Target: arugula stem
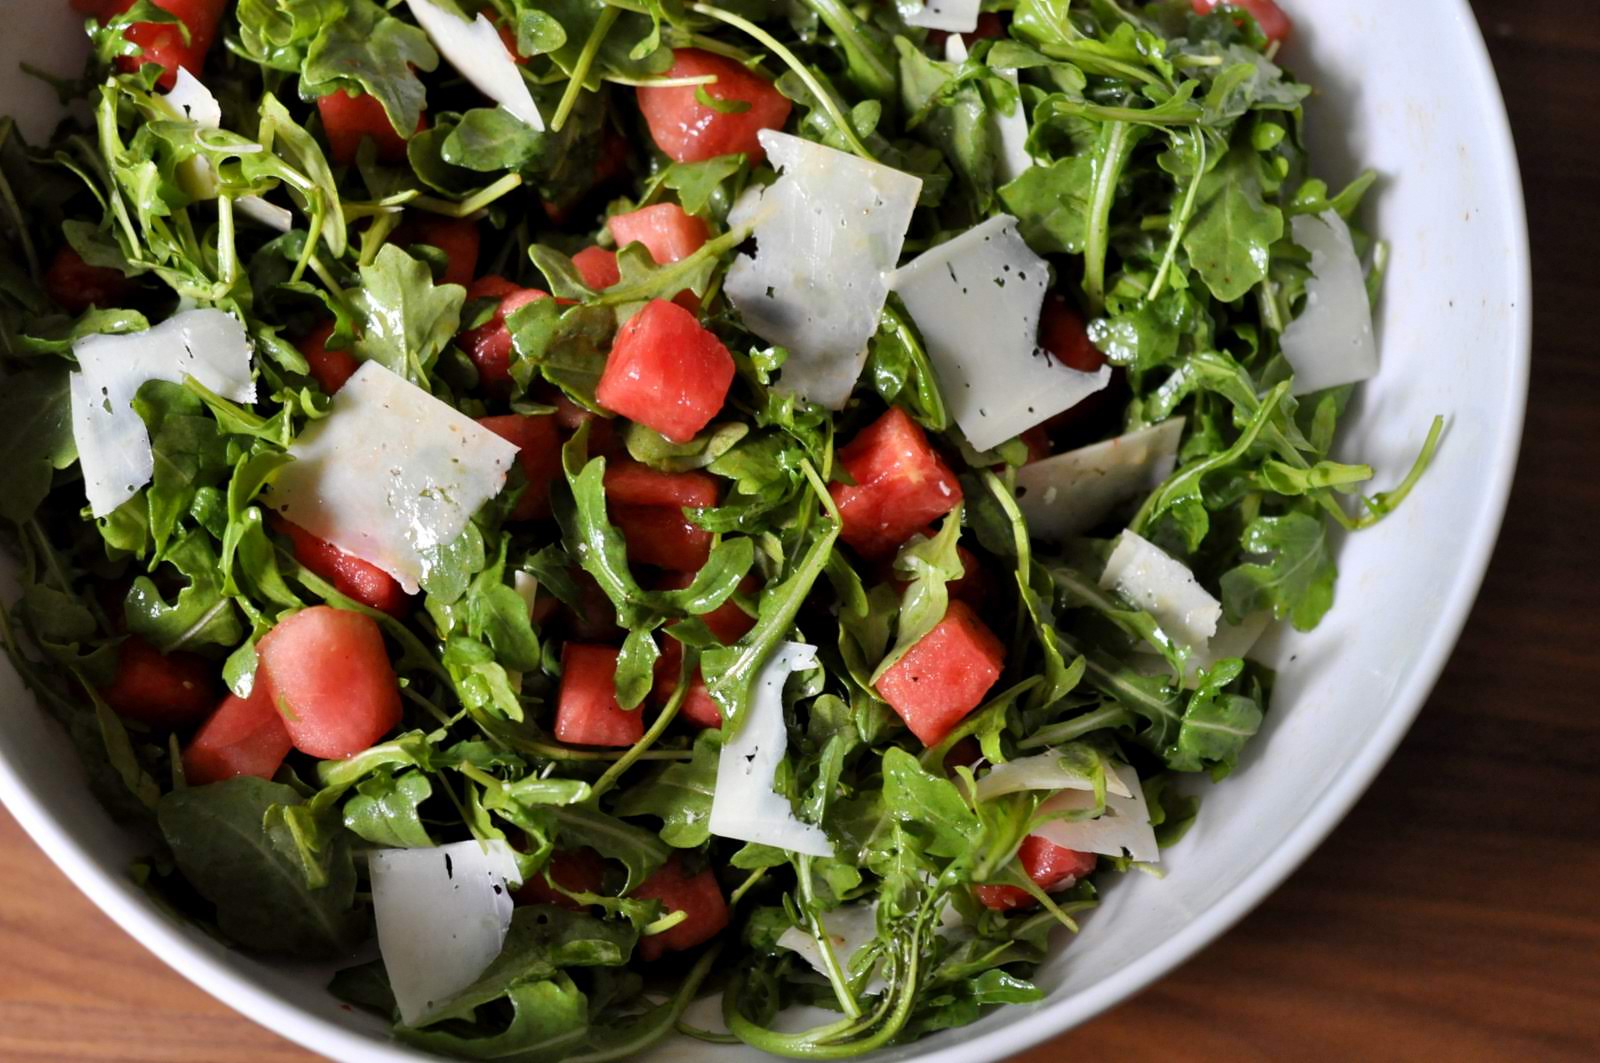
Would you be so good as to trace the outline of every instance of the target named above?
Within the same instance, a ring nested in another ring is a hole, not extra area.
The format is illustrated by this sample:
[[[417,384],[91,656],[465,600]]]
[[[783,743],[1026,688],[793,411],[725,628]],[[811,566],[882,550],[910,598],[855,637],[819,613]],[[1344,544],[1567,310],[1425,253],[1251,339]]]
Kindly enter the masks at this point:
[[[1144,534],[1152,520],[1191,490],[1197,492],[1205,475],[1238,461],[1262,433],[1279,404],[1289,391],[1289,381],[1284,381],[1275,386],[1268,394],[1237,440],[1225,450],[1178,470],[1148,497],[1128,527],[1137,534]]]
[[[737,907],[741,899],[756,885],[762,880],[767,872],[767,868],[760,868],[752,872],[730,895],[728,903],[730,907]]]
[[[1396,509],[1406,498],[1428,468],[1435,454],[1445,426],[1445,418],[1441,415],[1434,418],[1422,447],[1410,470],[1399,485],[1389,491],[1378,493],[1369,499],[1363,500],[1369,512],[1354,522],[1354,529],[1364,529],[1376,525]]]
[[[551,120],[550,127],[552,132],[560,132],[574,107],[590,70],[606,37],[620,17],[621,11],[615,7],[608,6],[599,16],[570,73],[567,87],[562,96]]]
[[[1206,171],[1207,155],[1207,139],[1203,132],[1198,134],[1198,159],[1196,171],[1190,182],[1184,201],[1177,215],[1170,223],[1171,237],[1160,267],[1148,293],[1145,297],[1146,302],[1154,301],[1162,293],[1175,260],[1182,237],[1196,207],[1200,185]]]
[[[432,213],[454,218],[464,218],[476,213],[517,188],[524,182],[520,173],[508,173],[465,200],[454,202],[425,195],[417,195],[410,199],[407,205]]]
[[[1018,749],[1036,749],[1064,743],[1102,729],[1112,729],[1133,725],[1136,721],[1134,715],[1123,706],[1112,704],[1054,725],[1042,728],[1018,742]]]
[[[659,738],[676,716],[689,688],[695,656],[685,651],[682,655],[677,687],[650,727],[643,736],[607,769],[591,786],[591,799],[596,800],[613,786],[621,777]]]
[[[801,894],[801,906],[806,918],[808,929],[817,944],[825,974],[846,1017],[853,1020],[860,1017],[861,1009],[849,985],[849,978],[840,965],[823,922],[818,914],[812,875],[813,856],[802,855],[798,863],[797,879]]]
[[[1090,302],[1091,315],[1097,315],[1104,308],[1106,264],[1109,247],[1110,214],[1131,134],[1130,126],[1120,122],[1109,122],[1106,126],[1104,144],[1095,165],[1088,225],[1085,240],[1085,274],[1083,285]]]
[[[741,16],[709,4],[697,2],[690,5],[690,9],[697,13],[716,19],[743,31],[766,47],[789,67],[815,97],[839,130],[853,153],[869,162],[875,162],[876,158],[859,139],[844,112],[808,66],[790,50],[764,29]]]

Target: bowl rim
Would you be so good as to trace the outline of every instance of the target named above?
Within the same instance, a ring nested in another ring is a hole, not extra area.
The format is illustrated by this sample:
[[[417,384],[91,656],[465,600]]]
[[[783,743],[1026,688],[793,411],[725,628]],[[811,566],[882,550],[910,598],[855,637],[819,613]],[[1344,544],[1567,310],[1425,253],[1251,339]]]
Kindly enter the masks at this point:
[[[1483,494],[1488,514],[1474,531],[1450,593],[1408,679],[1391,697],[1391,708],[1352,759],[1341,768],[1312,809],[1277,849],[1218,901],[1195,915],[1177,934],[1089,988],[1062,1000],[1011,1009],[1014,1021],[988,1032],[920,1054],[917,1063],[968,1063],[973,1059],[1000,1059],[1033,1047],[1125,1000],[1173,970],[1232,927],[1277,888],[1340,823],[1392,755],[1429,696],[1455,646],[1480,589],[1505,516],[1523,434],[1532,345],[1532,270],[1524,190],[1509,117],[1483,35],[1467,0],[1449,0],[1472,57],[1468,97],[1478,102],[1483,134],[1506,195],[1506,228],[1511,240],[1510,340],[1514,350],[1497,421],[1506,428],[1492,457]],[[82,842],[66,831],[4,758],[0,758],[0,800],[53,863],[124,931],[179,974],[239,1014],[310,1051],[339,1059],[432,1059],[396,1043],[377,1045],[369,1037],[280,999],[240,972],[174,919],[150,904],[128,879],[103,866]]]

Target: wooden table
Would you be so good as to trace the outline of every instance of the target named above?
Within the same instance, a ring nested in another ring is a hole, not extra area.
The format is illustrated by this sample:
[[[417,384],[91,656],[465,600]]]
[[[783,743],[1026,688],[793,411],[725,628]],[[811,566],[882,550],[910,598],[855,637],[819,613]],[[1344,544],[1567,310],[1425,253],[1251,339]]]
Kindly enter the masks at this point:
[[[1450,665],[1414,730],[1352,816],[1285,886],[1227,936],[1143,995],[1023,1058],[1028,1063],[1076,1059],[1600,1059],[1600,569],[1596,542],[1600,513],[1600,351],[1592,312],[1599,295],[1600,137],[1600,7],[1587,0],[1477,1],[1516,127],[1534,236],[1537,313],[1532,394],[1523,459],[1505,528],[1486,586]],[[290,1061],[312,1058],[222,1006],[166,968],[100,914],[0,812],[0,1060]]]

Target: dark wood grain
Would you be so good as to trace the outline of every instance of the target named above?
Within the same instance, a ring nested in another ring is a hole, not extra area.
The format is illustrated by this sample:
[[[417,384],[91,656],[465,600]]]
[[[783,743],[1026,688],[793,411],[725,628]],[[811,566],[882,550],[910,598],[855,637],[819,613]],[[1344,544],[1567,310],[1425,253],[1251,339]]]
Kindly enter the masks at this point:
[[[1593,320],[1600,289],[1600,135],[1600,5],[1588,0],[1478,0],[1477,6],[1505,92],[1519,143],[1534,238],[1536,329],[1531,402],[1522,461],[1505,529],[1483,593],[1445,675],[1408,739],[1353,814],[1287,884],[1227,936],[1144,994],[1018,1061],[1036,1063],[1073,1059],[1164,1060],[1211,1059],[1600,1060],[1600,648],[1600,475],[1600,345]],[[288,1061],[310,1058],[221,1006],[165,968],[94,909],[4,816],[0,834],[0,1060]]]

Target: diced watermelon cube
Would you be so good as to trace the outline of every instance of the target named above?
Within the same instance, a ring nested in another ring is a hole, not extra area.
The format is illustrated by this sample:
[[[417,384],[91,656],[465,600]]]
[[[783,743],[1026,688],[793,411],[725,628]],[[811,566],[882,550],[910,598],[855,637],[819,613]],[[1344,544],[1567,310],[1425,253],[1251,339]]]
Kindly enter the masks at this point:
[[[627,540],[630,560],[681,572],[694,572],[703,566],[709,555],[712,535],[687,519],[683,509],[715,506],[718,495],[716,479],[702,472],[664,473],[632,461],[615,461],[608,466],[604,479],[610,517]]]
[[[296,345],[309,364],[310,374],[318,383],[325,393],[331,395],[337,392],[359,367],[359,361],[346,350],[329,350],[326,345],[336,328],[336,323],[330,320],[319,325]]]
[[[297,750],[322,759],[340,759],[368,749],[398,724],[402,717],[399,687],[377,623],[365,614],[317,605],[283,619],[257,643],[258,667],[256,682],[265,684]]]
[[[615,675],[619,651],[613,647],[569,642],[562,649],[562,672],[554,733],[561,742],[582,745],[616,747],[628,747],[640,740],[644,731],[642,711],[622,709],[615,698]]]
[[[715,335],[701,326],[692,313],[673,303],[659,299],[651,301],[622,327],[615,340],[595,394],[601,406],[650,427],[673,442],[688,442],[718,414],[725,400],[735,372],[732,356]]]
[[[476,366],[485,389],[493,393],[507,393],[512,383],[510,368],[513,341],[505,319],[514,311],[528,304],[548,297],[548,293],[535,289],[521,288],[502,277],[491,275],[475,280],[466,292],[468,300],[491,298],[500,300],[490,320],[459,334],[457,340]]]
[[[115,307],[135,292],[134,283],[119,270],[108,267],[89,265],[72,247],[63,245],[54,255],[44,277],[45,291],[55,303],[70,313],[79,314],[93,306],[103,308]]]
[[[406,160],[407,138],[395,129],[380,101],[370,93],[355,96],[344,90],[337,90],[317,98],[317,105],[332,161],[341,165],[350,165],[355,162],[362,140],[370,137],[374,141],[379,161],[394,163]],[[424,120],[419,118],[418,129],[423,128]]]
[[[657,146],[676,162],[696,162],[727,154],[744,153],[756,164],[766,157],[757,137],[762,129],[782,129],[789,115],[792,103],[773,84],[732,59],[697,49],[679,49],[674,52],[674,63],[662,77],[676,79],[715,75],[716,83],[667,87],[645,86],[637,88],[637,102]],[[749,108],[728,114],[698,102],[697,88],[716,100],[747,103]]]
[[[588,287],[595,291],[602,291],[620,282],[620,274],[615,252],[596,246],[590,246],[580,251],[572,258],[573,264]]]
[[[926,746],[936,745],[978,705],[1000,675],[1005,653],[1003,645],[964,602],[950,601],[944,618],[878,679],[876,690]]]
[[[1042,306],[1039,330],[1039,345],[1062,365],[1081,372],[1094,373],[1107,363],[1106,357],[1092,343],[1083,317],[1063,295],[1051,293]],[[1113,386],[1094,392],[1075,405],[1053,416],[1040,427],[1046,432],[1059,432],[1081,424],[1122,400],[1121,388],[1115,386],[1121,369],[1113,369]],[[1054,451],[1047,434],[1044,439],[1043,454],[1039,450],[1039,437],[1024,433],[1023,438],[1030,448],[1030,460],[1038,460]]]
[[[629,461],[616,461],[608,464],[603,478],[607,499],[615,504],[670,507],[674,509],[711,507],[716,505],[718,498],[717,480],[712,475],[697,471],[671,473],[657,470],[641,463]]]
[[[296,559],[310,571],[331,583],[340,593],[367,606],[398,616],[403,616],[409,611],[410,599],[396,580],[381,569],[344,551],[275,513],[271,518],[272,527],[289,538]]]
[[[730,919],[726,901],[714,874],[709,869],[686,875],[680,855],[674,854],[666,863],[633,891],[633,898],[660,900],[666,914],[681,911],[687,913],[684,921],[664,932],[639,939],[640,956],[649,962],[668,952],[688,949],[708,941],[728,926]]]
[[[1096,854],[1079,852],[1059,846],[1038,835],[1029,835],[1020,846],[1017,855],[1023,870],[1044,892],[1049,893],[1068,888],[1093,871],[1097,863]],[[1001,884],[975,886],[975,893],[980,903],[991,909],[1003,911],[1031,907],[1038,903],[1028,892],[1019,887]]]
[[[408,213],[407,219],[391,236],[391,242],[402,247],[425,245],[435,248],[444,254],[447,264],[439,282],[469,287],[476,273],[481,241],[478,224],[470,219],[450,218],[418,211]]]
[[[898,407],[893,407],[837,452],[838,463],[856,483],[852,485],[835,482],[829,487],[842,519],[841,538],[869,561],[891,556],[906,539],[962,502],[962,489],[955,475],[929,443],[923,430]]]
[[[207,53],[215,35],[223,10],[227,6],[225,0],[154,0],[154,6],[179,19],[181,26],[166,22],[135,22],[123,31],[124,39],[142,49],[138,56],[117,56],[118,68],[126,72],[137,71],[142,64],[155,64],[163,69],[156,83],[165,90],[174,87],[180,66],[197,76],[202,73]],[[132,8],[135,0],[72,0],[71,7],[105,21]]]
[[[606,866],[605,859],[593,849],[583,848],[554,851],[545,869],[528,877],[514,895],[516,902],[524,904],[547,904],[575,911],[582,911],[586,906],[570,898],[552,886],[551,881],[568,891],[576,893],[598,893],[601,889]]]
[[[689,687],[679,708],[679,718],[702,728],[721,728],[720,708],[710,695],[698,665],[692,674]],[[656,705],[666,705],[677,689],[683,654],[683,645],[670,636],[662,636],[660,655],[654,668],[654,682],[651,695]]]
[[[182,652],[163,654],[144,639],[134,636],[125,640],[118,649],[117,665],[112,682],[99,691],[112,710],[122,717],[159,728],[179,728],[200,720],[216,705],[220,687],[216,667],[200,656]]]
[[[553,415],[510,415],[478,418],[478,424],[519,447],[517,459],[526,483],[510,518],[517,521],[546,517],[550,514],[549,487],[561,473],[561,443]]]
[[[643,243],[657,265],[680,261],[696,251],[709,240],[709,228],[703,220],[687,213],[677,203],[660,203],[613,216],[608,220],[608,227],[619,248],[635,242]]]
[[[679,509],[661,506],[613,505],[608,506],[610,519],[626,540],[629,559],[634,562],[676,571],[693,572],[703,567],[709,558],[713,534],[687,520]]]
[[[656,264],[666,264],[680,261],[696,251],[709,240],[709,228],[703,220],[687,213],[676,203],[661,203],[611,217],[607,223],[619,249],[635,242],[643,244]],[[698,313],[700,301],[691,289],[676,293],[671,301],[692,313]],[[615,255],[612,260],[615,269]]]
[[[292,740],[264,682],[256,682],[248,699],[230,694],[201,726],[183,750],[182,760],[186,782],[194,787],[241,776],[271,779],[292,747]]]

